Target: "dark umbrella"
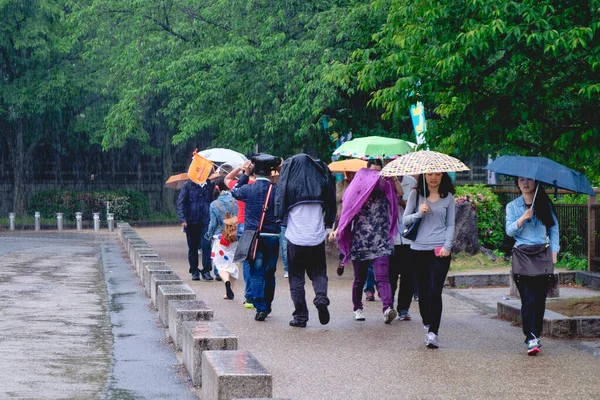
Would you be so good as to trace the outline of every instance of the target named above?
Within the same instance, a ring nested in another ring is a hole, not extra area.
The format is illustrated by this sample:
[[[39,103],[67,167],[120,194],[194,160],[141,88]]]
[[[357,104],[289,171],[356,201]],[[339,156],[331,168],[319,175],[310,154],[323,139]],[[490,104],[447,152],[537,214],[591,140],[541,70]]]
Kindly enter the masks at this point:
[[[483,168],[498,173],[518,177],[523,177],[536,180],[540,182],[571,191],[595,196],[594,191],[586,177],[582,174],[552,160],[542,157],[520,156],[502,156]]]

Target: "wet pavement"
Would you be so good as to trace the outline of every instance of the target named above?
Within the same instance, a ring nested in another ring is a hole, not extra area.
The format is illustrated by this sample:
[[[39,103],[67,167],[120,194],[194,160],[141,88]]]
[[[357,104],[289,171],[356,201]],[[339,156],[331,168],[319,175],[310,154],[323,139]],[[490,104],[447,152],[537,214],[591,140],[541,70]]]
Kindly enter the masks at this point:
[[[136,228],[140,234],[215,313],[215,317],[238,337],[240,349],[250,351],[273,375],[273,397],[300,399],[490,399],[507,398],[530,399],[565,399],[600,398],[598,341],[587,341],[545,338],[543,352],[537,357],[526,357],[520,327],[495,317],[494,302],[508,293],[508,289],[445,289],[440,350],[425,349],[417,302],[411,306],[413,321],[384,324],[380,300],[365,303],[366,322],[353,322],[351,296],[352,270],[339,277],[335,274],[336,262],[329,263],[329,286],[331,321],[327,326],[320,326],[312,303],[313,291],[308,281],[306,288],[311,315],[307,328],[293,328],[288,325],[293,309],[287,281],[280,266],[277,272],[277,286],[273,312],[265,322],[254,321],[254,311],[243,308],[242,281],[235,289],[236,297],[233,301],[223,300],[224,286],[221,282],[194,282],[188,273],[186,240],[179,227]],[[189,399],[198,395],[181,366],[181,353],[175,353],[140,284],[114,235],[67,232],[61,233],[0,233],[0,398],[153,399]]]

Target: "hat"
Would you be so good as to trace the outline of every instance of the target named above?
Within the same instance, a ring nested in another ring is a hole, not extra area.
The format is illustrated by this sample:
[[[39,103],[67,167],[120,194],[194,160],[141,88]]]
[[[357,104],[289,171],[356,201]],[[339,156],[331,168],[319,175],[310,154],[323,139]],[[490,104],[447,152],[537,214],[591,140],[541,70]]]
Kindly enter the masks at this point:
[[[271,174],[269,173],[281,164],[281,158],[277,157],[267,154],[257,154],[250,158],[254,166],[254,170],[257,175],[261,175],[265,176]]]

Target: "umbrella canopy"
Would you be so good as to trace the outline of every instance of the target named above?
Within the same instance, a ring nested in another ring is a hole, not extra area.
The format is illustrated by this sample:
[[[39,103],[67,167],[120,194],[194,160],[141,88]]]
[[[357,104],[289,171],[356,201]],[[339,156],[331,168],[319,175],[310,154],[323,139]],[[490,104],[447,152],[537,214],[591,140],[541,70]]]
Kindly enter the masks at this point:
[[[501,156],[483,169],[506,175],[518,177],[519,176],[531,179],[568,190],[594,196],[594,191],[586,177],[582,174],[552,160],[542,157],[520,156]]]
[[[433,151],[425,150],[408,153],[394,160],[385,166],[381,172],[381,176],[391,176],[412,175],[430,173],[448,172],[465,171],[470,169],[466,165],[459,160],[455,158],[445,154]]]
[[[168,188],[176,189],[180,189],[189,178],[187,173],[182,173],[180,174],[172,175],[166,182],[164,186]]]
[[[409,142],[400,139],[377,136],[370,136],[361,138],[353,139],[342,144],[339,148],[334,151],[333,155],[365,159],[393,159],[412,150],[414,146]]]
[[[336,161],[329,164],[328,166],[331,172],[336,172],[340,173],[345,172],[355,172],[362,168],[367,168],[367,161],[360,159],[347,159],[349,160]]]
[[[212,149],[207,149],[197,153],[201,156],[215,163],[224,164],[228,164],[235,168],[240,166],[248,160],[244,155],[236,151],[224,148],[214,148]]]

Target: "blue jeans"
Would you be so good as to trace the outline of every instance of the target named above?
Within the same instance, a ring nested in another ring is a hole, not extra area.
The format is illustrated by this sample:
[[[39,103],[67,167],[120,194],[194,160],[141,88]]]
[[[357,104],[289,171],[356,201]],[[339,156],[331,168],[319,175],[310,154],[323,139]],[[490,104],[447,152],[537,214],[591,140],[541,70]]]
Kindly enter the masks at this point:
[[[279,236],[280,250],[282,261],[284,267],[284,271],[288,272],[288,260],[287,256],[288,252],[287,245],[287,240],[285,237],[286,228],[285,226],[281,226],[281,231]]]
[[[543,321],[545,310],[545,306],[549,282],[549,278],[547,275],[535,276],[521,276],[514,273],[514,279],[520,295],[521,301],[521,323],[523,332],[526,338],[526,341],[541,337],[543,328]]]
[[[276,267],[279,255],[279,240],[278,236],[259,236],[256,258],[250,262],[251,288],[254,301],[253,304],[257,311],[265,311],[270,312],[275,290],[275,275]]]
[[[188,252],[189,272],[193,274],[198,272],[210,272],[212,267],[211,252],[211,242],[204,239],[206,233],[208,228],[208,224],[197,223],[199,224],[188,224],[186,228],[186,234],[188,246]],[[199,262],[198,257],[198,249],[202,249],[202,270],[200,271],[198,267]]]
[[[363,292],[365,293],[370,292],[374,294],[375,292],[375,276],[373,268],[373,261],[371,260],[368,267],[367,275],[367,279],[364,288]]]
[[[250,280],[251,282],[250,271],[250,264],[246,261],[242,261],[242,273],[245,284],[244,294],[245,296],[245,302],[249,303],[253,303],[253,299],[251,291],[251,287]],[[244,230],[245,224],[241,223],[238,226],[238,239],[240,238]]]

